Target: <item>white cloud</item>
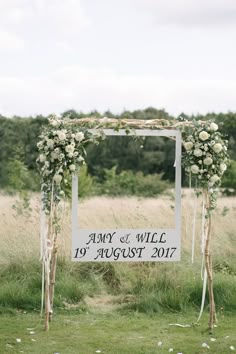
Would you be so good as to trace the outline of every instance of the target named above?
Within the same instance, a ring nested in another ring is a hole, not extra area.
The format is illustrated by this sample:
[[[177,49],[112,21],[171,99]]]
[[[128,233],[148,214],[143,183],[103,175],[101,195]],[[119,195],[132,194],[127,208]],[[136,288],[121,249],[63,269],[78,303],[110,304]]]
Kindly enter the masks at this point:
[[[13,33],[11,33],[6,31],[0,30],[0,50],[15,50],[22,49],[24,46],[24,41],[19,37]]]
[[[136,4],[138,10],[148,14],[156,25],[171,25],[200,27],[205,26],[209,27],[214,26],[221,27],[227,25],[236,26],[236,4],[235,0],[174,0],[137,0]],[[127,1],[133,4],[133,0],[125,0]]]
[[[93,109],[97,109],[102,112],[109,109],[114,112],[120,112],[124,109],[133,109],[144,108],[150,106],[154,106],[158,108],[164,108],[169,112],[176,115],[182,112],[191,113],[195,112],[205,113],[209,111],[221,111],[236,110],[236,102],[235,98],[236,86],[236,81],[194,80],[169,80],[156,76],[134,75],[120,75],[113,71],[105,69],[101,71],[95,68],[65,67],[55,71],[52,75],[39,78],[0,78],[0,103],[5,102],[5,110],[14,114],[19,114],[19,111],[23,115],[58,112],[62,112],[68,109],[73,108],[78,110],[89,111]]]

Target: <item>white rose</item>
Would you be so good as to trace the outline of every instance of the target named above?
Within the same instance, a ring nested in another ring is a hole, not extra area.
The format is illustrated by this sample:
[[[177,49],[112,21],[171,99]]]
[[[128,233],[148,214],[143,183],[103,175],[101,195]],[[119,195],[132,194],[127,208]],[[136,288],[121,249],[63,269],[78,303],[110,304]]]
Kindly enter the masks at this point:
[[[68,157],[71,158],[73,157],[73,153],[71,152],[72,153],[68,153]]]
[[[42,154],[40,154],[39,158],[40,162],[42,162],[46,161],[46,155]]]
[[[81,142],[84,138],[84,134],[82,132],[78,132],[77,134],[76,132],[75,139],[76,141]]]
[[[71,138],[75,138],[75,134],[71,134]]]
[[[49,147],[53,147],[54,143],[55,142],[51,139],[48,139],[47,142],[47,146]]]
[[[60,123],[58,120],[54,119],[50,121],[50,124],[55,127],[58,127]]]
[[[197,158],[198,157],[202,156],[202,150],[200,149],[196,149],[194,150],[194,154]]]
[[[58,155],[55,151],[51,153],[51,157],[54,159],[58,159],[59,156]]]
[[[56,174],[55,176],[54,174],[54,179],[55,183],[59,185],[60,184],[62,180],[62,176],[58,174]]]
[[[193,143],[191,142],[186,142],[185,141],[184,146],[187,151],[190,151],[193,147]]]
[[[73,172],[74,172],[76,168],[74,164],[72,164],[69,166],[69,170]]]
[[[213,147],[214,152],[219,153],[221,152],[223,148],[221,144],[220,143],[216,143]]]
[[[66,135],[65,132],[60,131],[56,134],[58,134],[58,137],[60,141],[64,141],[66,139]]]
[[[226,170],[227,168],[227,165],[224,163],[221,163],[220,165],[220,169],[223,174]]]
[[[216,175],[213,175],[210,179],[210,180],[213,184],[219,180],[220,179],[218,175],[214,174]]]
[[[70,144],[71,145],[67,145],[65,149],[67,153],[73,153],[74,151],[74,146]]]
[[[215,123],[211,123],[210,126],[210,130],[213,131],[217,131],[218,129],[218,125]]]
[[[208,157],[206,157],[203,162],[204,162],[205,165],[211,165],[213,162],[212,158]]]
[[[191,167],[191,171],[193,174],[197,174],[199,171],[199,167],[196,165],[192,165]]]
[[[201,131],[203,132],[200,132],[199,136],[200,140],[204,141],[208,139],[210,135],[205,131]]]

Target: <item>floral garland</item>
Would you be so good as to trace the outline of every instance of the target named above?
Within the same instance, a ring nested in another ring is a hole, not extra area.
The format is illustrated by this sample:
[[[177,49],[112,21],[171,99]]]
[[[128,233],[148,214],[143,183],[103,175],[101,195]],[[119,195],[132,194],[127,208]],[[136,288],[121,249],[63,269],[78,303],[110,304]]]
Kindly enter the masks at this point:
[[[41,190],[43,193],[43,207],[46,214],[50,213],[52,197],[54,203],[58,204],[65,195],[64,191],[68,182],[67,177],[69,172],[70,176],[77,171],[79,167],[85,163],[86,150],[85,148],[90,142],[97,143],[102,138],[101,134],[96,136],[90,133],[84,128],[80,129],[72,124],[68,125],[66,119],[62,119],[52,115],[49,119],[49,123],[43,130],[40,136],[40,140],[37,144],[39,155],[37,162],[41,177]]]
[[[212,121],[204,121],[199,122],[194,120],[191,125],[183,125],[182,131],[183,135],[183,143],[185,150],[182,157],[183,161],[183,165],[187,174],[194,179],[197,187],[209,191],[210,201],[208,209],[208,214],[215,208],[216,204],[217,193],[220,186],[223,175],[226,170],[229,163],[229,157],[227,152],[228,142],[223,135],[218,129],[218,125]]]
[[[54,115],[49,118],[49,124],[44,128],[37,145],[39,152],[39,156],[37,161],[41,177],[41,189],[43,193],[43,204],[46,214],[50,214],[51,200],[53,196],[53,202],[58,204],[65,194],[64,191],[68,182],[68,173],[71,175],[77,171],[79,167],[85,163],[86,150],[86,146],[91,142],[98,144],[100,140],[104,139],[104,134],[100,131],[96,136],[89,132],[85,126],[79,127],[73,124],[68,124],[68,120],[59,118]],[[184,168],[187,174],[196,181],[197,187],[207,189],[210,195],[210,205],[208,209],[209,212],[215,208],[218,189],[221,183],[222,177],[229,163],[229,157],[227,152],[228,142],[223,135],[218,129],[218,125],[211,121],[192,121],[191,124],[183,124],[180,128],[182,129],[184,150],[182,158]]]

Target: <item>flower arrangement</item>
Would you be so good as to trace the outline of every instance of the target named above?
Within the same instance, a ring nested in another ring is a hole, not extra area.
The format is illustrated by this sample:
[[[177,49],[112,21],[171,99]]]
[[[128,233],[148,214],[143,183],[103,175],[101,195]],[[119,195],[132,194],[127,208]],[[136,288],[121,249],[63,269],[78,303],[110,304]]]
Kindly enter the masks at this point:
[[[192,125],[183,125],[183,140],[184,150],[182,158],[183,160],[183,165],[188,175],[196,181],[196,187],[208,190],[210,197],[208,212],[212,211],[215,207],[216,203],[217,192],[222,180],[223,175],[226,170],[229,163],[229,159],[227,151],[228,142],[223,135],[218,129],[218,125],[211,121],[202,122],[194,121]]]
[[[41,189],[43,193],[43,205],[46,215],[50,213],[51,202],[58,204],[64,196],[64,189],[68,182],[66,178],[68,174],[72,174],[76,172],[79,166],[85,163],[86,152],[85,148],[89,142],[93,141],[94,142],[98,141],[98,136],[96,137],[90,133],[84,127],[82,131],[75,126],[56,116],[51,116],[49,119],[49,123],[43,130],[40,136],[40,140],[37,144],[39,152],[39,156],[37,160],[41,177]]]

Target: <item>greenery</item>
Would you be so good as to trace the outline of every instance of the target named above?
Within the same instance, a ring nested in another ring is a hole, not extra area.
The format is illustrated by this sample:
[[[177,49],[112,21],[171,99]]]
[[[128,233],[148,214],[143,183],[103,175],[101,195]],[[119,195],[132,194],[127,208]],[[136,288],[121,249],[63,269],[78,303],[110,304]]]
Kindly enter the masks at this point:
[[[156,174],[145,175],[141,172],[134,173],[133,171],[121,171],[118,175],[116,165],[112,169],[105,169],[105,175],[103,183],[97,183],[97,189],[96,194],[107,195],[112,196],[131,195],[135,195],[145,197],[154,197],[162,193],[172,185],[160,178],[163,176]]]

